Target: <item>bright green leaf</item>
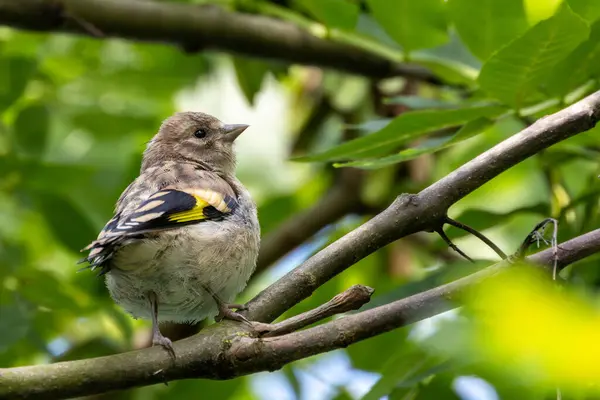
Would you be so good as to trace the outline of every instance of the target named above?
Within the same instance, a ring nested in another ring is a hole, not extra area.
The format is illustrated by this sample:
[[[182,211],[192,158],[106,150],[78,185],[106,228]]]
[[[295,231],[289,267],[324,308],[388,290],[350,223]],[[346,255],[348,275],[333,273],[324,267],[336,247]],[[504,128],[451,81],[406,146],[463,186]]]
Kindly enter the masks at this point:
[[[377,157],[396,150],[401,146],[421,135],[436,130],[458,126],[478,118],[494,118],[504,113],[506,109],[501,106],[479,106],[447,110],[432,110],[407,112],[394,119],[391,123],[379,131],[371,134],[345,143],[322,153],[297,159],[301,161],[324,161],[353,160]]]
[[[254,100],[256,95],[261,89],[264,77],[269,70],[268,66],[263,61],[236,57],[233,61],[238,83],[250,105],[254,105]]]
[[[496,51],[523,33],[528,27],[522,0],[481,0],[477,1],[467,0],[449,0],[449,7],[450,15],[461,38],[475,56],[485,61]]]
[[[435,47],[448,41],[448,37],[445,4],[445,0],[366,0],[373,16],[390,36],[402,46],[407,54],[418,49]]]
[[[531,25],[533,25],[541,21],[549,18],[553,16],[561,4],[562,0],[523,0],[524,5],[526,13],[527,19]]]
[[[486,118],[480,118],[469,122],[459,129],[459,131],[449,137],[437,138],[433,138],[424,142],[415,148],[411,148],[401,151],[397,154],[379,159],[336,164],[335,167],[355,167],[367,169],[374,169],[410,160],[425,154],[433,153],[471,138],[481,133],[494,124],[494,122]]]
[[[32,105],[20,111],[14,123],[14,139],[20,151],[26,154],[39,157],[42,156],[46,148],[47,139],[49,128],[49,123],[50,115],[47,107],[42,105]]]
[[[479,79],[480,85],[488,94],[512,106],[519,108],[526,103],[528,96],[543,79],[551,72],[552,68],[588,36],[589,29],[584,21],[570,10],[568,6],[564,6],[551,18],[541,22],[532,28],[519,38],[493,55],[483,67]]]
[[[315,18],[320,22],[330,27],[348,30],[354,30],[358,20],[359,12],[358,5],[347,0],[295,0]]]

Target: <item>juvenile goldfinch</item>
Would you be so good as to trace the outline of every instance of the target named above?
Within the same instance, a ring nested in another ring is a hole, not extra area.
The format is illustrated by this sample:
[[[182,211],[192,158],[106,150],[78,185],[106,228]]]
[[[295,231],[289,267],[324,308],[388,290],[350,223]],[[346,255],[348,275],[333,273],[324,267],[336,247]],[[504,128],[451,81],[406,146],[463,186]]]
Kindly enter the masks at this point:
[[[162,346],[174,355],[171,341],[162,335],[159,329],[159,321],[192,322],[213,316],[247,322],[245,317],[232,310],[243,306],[230,303],[245,286],[255,268],[260,238],[256,207],[248,192],[235,176],[235,156],[232,143],[249,125],[228,125],[209,115],[197,112],[181,112],[164,121],[158,132],[148,144],[143,156],[140,174],[123,192],[117,203],[114,217],[108,222],[95,241],[85,248],[90,253],[83,261],[89,261],[91,270],[100,269],[112,298],[135,318],[151,319],[153,328],[153,344]]]

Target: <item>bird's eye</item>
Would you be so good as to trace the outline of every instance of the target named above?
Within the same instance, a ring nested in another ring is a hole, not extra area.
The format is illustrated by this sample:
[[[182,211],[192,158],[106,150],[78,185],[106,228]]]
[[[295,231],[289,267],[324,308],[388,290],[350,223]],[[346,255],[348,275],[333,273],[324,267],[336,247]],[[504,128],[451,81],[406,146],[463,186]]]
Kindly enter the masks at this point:
[[[197,138],[204,138],[206,135],[206,131],[203,129],[198,129],[194,132],[194,136]]]

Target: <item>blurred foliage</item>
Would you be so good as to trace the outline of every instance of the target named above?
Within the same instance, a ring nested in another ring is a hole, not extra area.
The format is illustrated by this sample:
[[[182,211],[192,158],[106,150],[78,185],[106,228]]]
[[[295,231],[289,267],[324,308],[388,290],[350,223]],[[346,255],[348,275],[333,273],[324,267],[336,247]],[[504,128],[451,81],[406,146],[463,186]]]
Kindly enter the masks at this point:
[[[363,197],[371,207],[384,207],[400,193],[420,190],[543,115],[555,111],[598,89],[600,73],[600,3],[596,0],[322,0],[215,1],[224,7],[286,19],[325,37],[365,47],[394,60],[408,60],[431,69],[445,84],[435,85],[396,78],[377,83],[335,72],[212,53],[186,54],[175,47],[0,29],[0,368],[112,354],[148,344],[148,322],[132,320],[112,303],[101,280],[88,273],[77,273],[78,250],[93,239],[109,217],[120,192],[137,175],[143,148],[163,119],[178,109],[195,109],[254,126],[240,140],[238,173],[258,202],[263,235],[273,234],[281,223],[316,202],[335,181],[339,166],[369,169]],[[381,399],[536,399],[555,398],[558,385],[567,399],[598,393],[587,383],[597,381],[597,295],[600,279],[597,256],[567,268],[560,276],[575,289],[565,289],[537,278],[508,276],[491,283],[465,308],[354,345],[345,350],[302,360],[277,372],[221,382],[193,380],[120,392],[121,399],[194,399],[200,396],[219,399]],[[509,170],[451,208],[451,216],[482,231],[510,254],[539,219],[551,216],[560,220],[559,241],[599,227],[599,164],[598,127],[543,152]],[[377,289],[370,308],[440,285],[489,265],[497,257],[474,238],[451,227],[447,234],[478,263],[460,262],[435,235],[419,234],[389,246],[357,263],[285,315],[312,309],[357,282]],[[245,300],[323,246],[355,228],[370,215],[354,215],[330,226],[254,280],[240,297]],[[299,135],[307,145],[294,160],[289,162]],[[329,108],[317,119],[317,110],[326,103]],[[301,129],[314,116],[310,130]]]

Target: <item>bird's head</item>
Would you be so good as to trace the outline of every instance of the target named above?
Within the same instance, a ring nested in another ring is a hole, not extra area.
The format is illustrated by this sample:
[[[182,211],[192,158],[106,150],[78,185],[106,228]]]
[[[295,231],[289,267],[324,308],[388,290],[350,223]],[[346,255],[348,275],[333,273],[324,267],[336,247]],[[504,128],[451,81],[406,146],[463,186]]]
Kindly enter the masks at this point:
[[[233,174],[235,170],[235,154],[233,148],[233,141],[249,126],[242,124],[225,124],[216,118],[207,114],[199,112],[179,112],[165,120],[157,133],[148,144],[142,161],[142,170],[165,161],[179,161],[195,163],[206,169],[223,174]]]

